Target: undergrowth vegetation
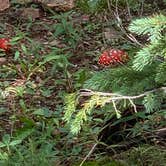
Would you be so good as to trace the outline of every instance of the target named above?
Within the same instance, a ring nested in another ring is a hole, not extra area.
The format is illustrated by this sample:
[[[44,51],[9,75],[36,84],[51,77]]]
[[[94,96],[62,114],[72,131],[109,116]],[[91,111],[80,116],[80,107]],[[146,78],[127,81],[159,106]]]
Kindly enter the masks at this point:
[[[110,0],[77,0],[76,9],[69,12],[57,12],[32,3],[18,5],[16,1],[12,1],[12,7],[0,15],[0,38],[10,38],[10,50],[0,49],[0,166],[36,166],[40,165],[47,166],[58,165],[118,166],[139,165],[165,166],[166,160],[165,142],[166,110],[166,47],[166,38],[165,34],[166,28],[166,21],[165,10],[161,4],[166,5],[165,1],[146,2],[142,0],[137,1],[131,0],[122,1]],[[128,63],[120,63],[115,66],[99,66],[98,59],[103,51],[111,48],[122,49],[129,55]],[[43,16],[35,20],[31,18],[13,17],[17,10],[27,6],[33,8],[41,8]]]
[[[134,104],[139,98],[138,103],[144,104],[145,110],[148,113],[159,111],[165,98],[165,78],[163,77],[166,73],[165,62],[166,49],[165,48],[165,35],[160,34],[166,29],[166,23],[165,25],[166,17],[163,15],[158,15],[151,18],[145,18],[133,21],[129,26],[129,30],[135,33],[140,34],[149,34],[149,38],[150,44],[145,46],[140,49],[133,58],[133,62],[128,65],[121,67],[113,69],[108,69],[103,72],[98,73],[94,74],[91,79],[87,80],[84,87],[93,90],[100,90],[99,87],[103,90],[110,91],[110,90],[114,93],[109,93],[95,92],[91,91],[87,92],[87,95],[91,96],[84,104],[82,109],[77,113],[75,119],[71,121],[72,114],[76,111],[76,107],[78,103],[79,94],[73,95],[67,98],[65,119],[70,125],[70,120],[71,122],[71,133],[77,134],[81,129],[81,125],[83,125],[83,121],[87,121],[87,115],[85,114],[90,114],[92,110],[96,107],[103,106],[108,103],[112,103],[112,111],[116,113],[117,119],[121,117],[120,109],[125,109],[129,107],[134,107],[135,112],[137,112],[136,104]],[[144,97],[141,102],[140,98]],[[136,101],[132,101],[135,99]],[[131,59],[132,62],[132,56]]]

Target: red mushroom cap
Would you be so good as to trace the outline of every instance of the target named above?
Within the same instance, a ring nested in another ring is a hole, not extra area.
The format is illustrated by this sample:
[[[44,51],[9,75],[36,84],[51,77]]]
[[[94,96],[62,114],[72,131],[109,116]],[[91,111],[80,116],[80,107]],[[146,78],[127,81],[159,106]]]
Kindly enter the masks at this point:
[[[11,47],[10,43],[10,39],[6,38],[1,38],[0,41],[0,49],[4,50],[5,51],[9,51]]]
[[[101,65],[107,66],[112,65],[110,66],[115,66],[119,64],[126,63],[124,62],[128,61],[129,58],[127,54],[122,50],[114,49],[110,49],[108,50],[103,52],[99,58],[98,63]]]
[[[100,57],[99,58],[99,62],[98,60],[99,64],[107,65],[106,66],[110,64],[111,59],[106,50],[105,53],[104,51]]]

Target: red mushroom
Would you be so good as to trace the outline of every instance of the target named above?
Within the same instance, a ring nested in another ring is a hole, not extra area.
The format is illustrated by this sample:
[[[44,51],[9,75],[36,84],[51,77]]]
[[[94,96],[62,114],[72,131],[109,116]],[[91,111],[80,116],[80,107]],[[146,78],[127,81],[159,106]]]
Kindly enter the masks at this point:
[[[104,51],[99,58],[99,61],[98,59],[99,64],[103,65],[107,65],[105,66],[110,65],[111,61],[111,59],[107,51]]]
[[[114,66],[115,66],[119,64],[121,64],[127,62],[129,58],[127,54],[127,53],[122,50],[114,49],[111,49],[104,51],[99,58],[98,62],[100,65],[107,66],[111,66],[109,65]]]
[[[11,49],[10,40],[7,38],[1,38],[0,41],[0,49],[4,50],[6,52],[10,50]]]

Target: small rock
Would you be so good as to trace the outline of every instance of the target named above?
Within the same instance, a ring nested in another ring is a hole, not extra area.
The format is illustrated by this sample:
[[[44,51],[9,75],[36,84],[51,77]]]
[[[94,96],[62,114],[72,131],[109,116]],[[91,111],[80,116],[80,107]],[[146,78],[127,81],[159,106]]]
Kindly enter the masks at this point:
[[[72,9],[72,7],[73,9],[75,5],[74,4],[74,0],[48,0],[50,1],[46,0],[36,0],[36,1],[41,3],[46,6],[52,8],[56,11],[67,11]]]
[[[35,19],[40,17],[40,10],[35,8],[26,8],[22,9],[22,11],[21,16],[26,19],[31,18],[33,19],[31,20],[35,20]]]
[[[0,59],[0,65],[4,64],[7,60],[6,58],[2,57]]]
[[[72,9],[73,7],[74,9],[75,3],[74,5],[74,0],[15,0],[15,2],[20,4],[24,4],[24,5],[28,3],[39,3],[43,5],[44,6],[54,9],[56,11],[67,11]],[[0,0],[0,1],[4,1],[5,0]]]
[[[2,11],[8,8],[9,8],[10,4],[9,0],[0,0],[0,11]]]

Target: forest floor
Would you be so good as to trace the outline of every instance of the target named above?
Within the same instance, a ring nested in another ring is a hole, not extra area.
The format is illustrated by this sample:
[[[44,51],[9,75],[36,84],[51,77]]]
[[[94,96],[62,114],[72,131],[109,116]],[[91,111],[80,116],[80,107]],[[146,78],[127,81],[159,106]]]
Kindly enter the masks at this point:
[[[74,10],[66,12],[57,12],[44,8],[39,5],[30,4],[28,5],[13,5],[8,9],[0,13],[0,38],[9,38],[11,42],[11,48],[8,52],[1,51],[0,54],[0,141],[0,165],[26,165],[32,165],[36,166],[41,165],[46,166],[57,165],[76,165],[73,164],[84,160],[86,155],[93,147],[98,136],[96,133],[82,133],[77,137],[73,137],[69,132],[69,127],[65,125],[63,120],[64,110],[64,97],[67,93],[71,93],[82,88],[85,81],[91,77],[92,73],[104,69],[98,63],[98,58],[103,50],[111,47],[129,50],[131,45],[135,45],[125,34],[128,25],[131,19],[143,16],[149,16],[156,12],[164,10],[162,6],[156,6],[156,4],[145,4],[146,6],[141,9],[132,9],[131,14],[124,6],[119,6],[118,14],[114,5],[111,9],[102,10],[104,12],[96,13],[85,12],[77,8]],[[142,144],[137,147],[133,147],[126,151],[118,151],[114,153],[106,151],[104,151],[105,147],[104,142],[102,148],[97,149],[89,157],[89,161],[85,162],[83,166],[90,165],[101,166],[126,165],[142,165],[164,166],[166,162],[166,152],[162,145],[154,144]],[[123,27],[119,28],[117,25],[118,16],[122,17]],[[140,37],[140,41],[145,40]]]

